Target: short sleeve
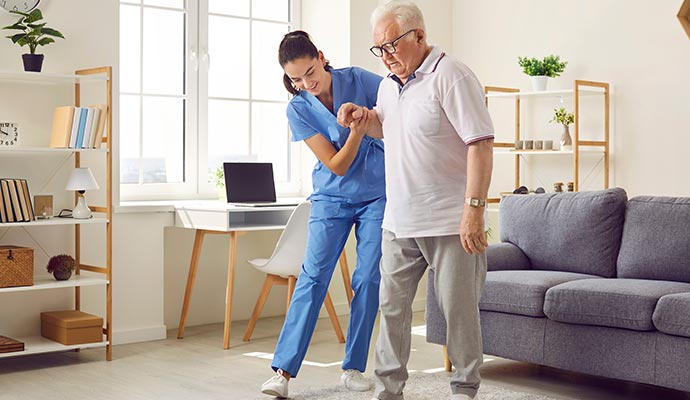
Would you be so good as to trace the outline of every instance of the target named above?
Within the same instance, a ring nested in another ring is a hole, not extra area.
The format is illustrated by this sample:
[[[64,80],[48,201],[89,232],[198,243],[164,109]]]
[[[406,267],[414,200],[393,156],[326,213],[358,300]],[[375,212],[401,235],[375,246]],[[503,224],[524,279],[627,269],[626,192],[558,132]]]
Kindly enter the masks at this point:
[[[448,118],[458,134],[465,144],[469,144],[480,140],[491,139],[494,137],[494,128],[489,113],[485,104],[485,95],[482,87],[478,80],[471,72],[458,79],[443,97],[442,102],[442,107]]]
[[[289,124],[293,142],[303,141],[318,133],[316,129],[310,125],[301,117],[300,112],[297,108],[300,106],[294,102],[290,102],[287,107],[286,113]]]

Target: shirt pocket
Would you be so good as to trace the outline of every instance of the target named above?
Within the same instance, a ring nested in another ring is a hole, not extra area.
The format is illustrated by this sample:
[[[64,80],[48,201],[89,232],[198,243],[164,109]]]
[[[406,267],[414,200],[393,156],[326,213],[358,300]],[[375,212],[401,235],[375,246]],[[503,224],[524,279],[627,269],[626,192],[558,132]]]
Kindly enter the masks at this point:
[[[435,100],[418,100],[409,102],[402,117],[404,122],[406,133],[417,136],[431,136],[439,133],[440,120],[442,111],[439,101]]]

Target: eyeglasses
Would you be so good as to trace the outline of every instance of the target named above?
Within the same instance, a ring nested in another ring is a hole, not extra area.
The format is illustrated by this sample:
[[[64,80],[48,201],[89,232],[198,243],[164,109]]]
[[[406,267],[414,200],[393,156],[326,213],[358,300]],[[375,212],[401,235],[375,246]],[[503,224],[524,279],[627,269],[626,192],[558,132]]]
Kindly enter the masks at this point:
[[[418,29],[413,29],[404,33],[397,38],[390,42],[383,44],[379,46],[373,46],[368,50],[377,57],[383,57],[384,52],[390,55],[396,53],[396,46],[395,48],[396,43],[400,41],[404,37],[410,33],[415,31]]]

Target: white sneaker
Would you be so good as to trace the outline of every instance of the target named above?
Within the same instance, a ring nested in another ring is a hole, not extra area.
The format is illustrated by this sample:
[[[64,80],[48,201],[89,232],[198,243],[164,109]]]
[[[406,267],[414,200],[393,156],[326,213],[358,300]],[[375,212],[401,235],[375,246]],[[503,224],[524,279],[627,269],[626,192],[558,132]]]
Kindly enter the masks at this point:
[[[282,369],[278,369],[275,375],[268,380],[262,384],[261,391],[264,394],[281,398],[288,398],[288,380],[282,375],[283,373]]]
[[[470,397],[469,395],[463,394],[458,394],[452,394],[451,399],[452,400],[478,400],[478,397]]]
[[[341,376],[341,381],[345,386],[348,390],[362,392],[370,390],[371,387],[370,384],[364,377],[360,371],[354,369],[350,369],[343,372]]]

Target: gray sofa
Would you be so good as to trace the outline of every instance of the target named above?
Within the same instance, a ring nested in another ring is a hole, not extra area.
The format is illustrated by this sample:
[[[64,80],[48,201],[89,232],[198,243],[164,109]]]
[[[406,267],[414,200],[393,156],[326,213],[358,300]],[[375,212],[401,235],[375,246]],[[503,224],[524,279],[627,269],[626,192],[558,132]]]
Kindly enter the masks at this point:
[[[500,242],[487,249],[488,272],[485,290],[480,301],[484,353],[501,357],[590,374],[690,391],[690,198],[640,196],[628,200],[624,190],[618,188],[600,191],[533,195],[510,195],[500,203]],[[446,322],[436,304],[433,277],[429,278],[427,296],[427,342],[446,344]]]

